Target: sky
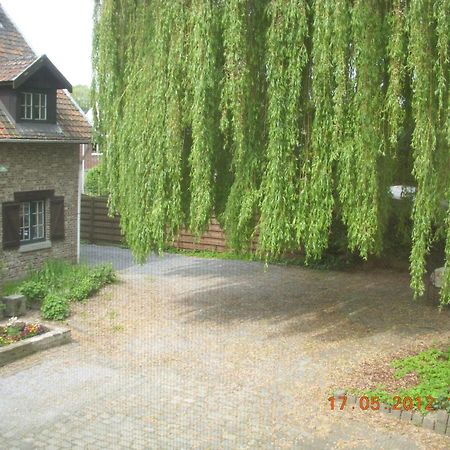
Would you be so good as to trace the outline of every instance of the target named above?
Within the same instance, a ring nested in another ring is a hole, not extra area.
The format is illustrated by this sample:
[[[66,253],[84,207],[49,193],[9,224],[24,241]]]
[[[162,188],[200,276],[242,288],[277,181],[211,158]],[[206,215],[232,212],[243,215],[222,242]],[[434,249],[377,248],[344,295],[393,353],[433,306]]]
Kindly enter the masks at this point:
[[[0,3],[34,51],[39,56],[45,53],[72,85],[84,84],[90,85],[91,73],[92,14],[95,0],[0,0]]]

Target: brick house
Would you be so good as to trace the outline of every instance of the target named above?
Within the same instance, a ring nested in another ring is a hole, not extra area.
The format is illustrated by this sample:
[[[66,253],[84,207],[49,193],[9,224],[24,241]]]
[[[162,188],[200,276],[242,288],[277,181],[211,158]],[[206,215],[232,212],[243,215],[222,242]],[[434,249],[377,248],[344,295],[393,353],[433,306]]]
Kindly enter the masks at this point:
[[[91,139],[91,128],[84,116],[68,93],[72,88],[70,84],[46,56],[37,57],[0,6],[0,227],[0,269],[6,279],[17,278],[25,274],[29,267],[37,268],[48,258],[61,258],[75,262],[78,254],[80,145],[88,144]]]

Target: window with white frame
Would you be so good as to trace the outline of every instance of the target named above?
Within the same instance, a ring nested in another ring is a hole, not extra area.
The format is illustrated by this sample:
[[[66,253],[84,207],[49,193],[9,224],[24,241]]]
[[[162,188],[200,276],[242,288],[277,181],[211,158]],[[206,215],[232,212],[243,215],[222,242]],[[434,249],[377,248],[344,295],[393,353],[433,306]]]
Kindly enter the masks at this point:
[[[20,115],[21,120],[32,120],[43,121],[47,120],[47,94],[41,93],[21,92]]]
[[[43,240],[45,239],[45,200],[39,200],[37,201],[22,202],[20,205],[20,240],[22,244]]]

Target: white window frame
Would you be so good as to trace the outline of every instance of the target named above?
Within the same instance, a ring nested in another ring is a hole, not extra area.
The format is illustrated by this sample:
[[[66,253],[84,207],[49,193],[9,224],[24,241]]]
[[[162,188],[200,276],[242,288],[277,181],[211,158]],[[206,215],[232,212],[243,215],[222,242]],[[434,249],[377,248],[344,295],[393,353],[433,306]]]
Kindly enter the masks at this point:
[[[31,243],[45,240],[46,230],[46,200],[36,200],[32,201],[21,202],[20,207],[20,240],[21,244]]]
[[[33,116],[33,108],[32,104],[33,94],[29,92],[25,92],[21,93],[21,119],[28,120],[32,120]]]
[[[47,121],[47,108],[48,102],[46,93],[32,92],[21,92],[21,119],[26,120]]]

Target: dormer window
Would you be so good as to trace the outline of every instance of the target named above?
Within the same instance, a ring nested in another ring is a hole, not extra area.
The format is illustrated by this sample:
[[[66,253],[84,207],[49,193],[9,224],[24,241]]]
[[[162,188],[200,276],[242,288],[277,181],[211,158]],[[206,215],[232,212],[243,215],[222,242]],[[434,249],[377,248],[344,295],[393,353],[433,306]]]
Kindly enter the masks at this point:
[[[20,120],[47,121],[47,93],[25,92],[20,93]]]

